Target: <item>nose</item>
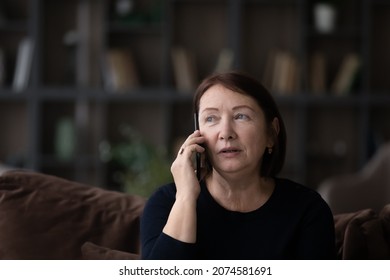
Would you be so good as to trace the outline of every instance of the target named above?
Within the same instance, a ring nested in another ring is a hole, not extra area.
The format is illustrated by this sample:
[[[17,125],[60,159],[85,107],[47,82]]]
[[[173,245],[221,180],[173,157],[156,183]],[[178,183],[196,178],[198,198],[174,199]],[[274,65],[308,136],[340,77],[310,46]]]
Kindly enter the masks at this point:
[[[234,129],[234,125],[231,120],[226,119],[222,121],[221,120],[220,126],[219,139],[222,140],[232,140],[236,138],[236,134]]]

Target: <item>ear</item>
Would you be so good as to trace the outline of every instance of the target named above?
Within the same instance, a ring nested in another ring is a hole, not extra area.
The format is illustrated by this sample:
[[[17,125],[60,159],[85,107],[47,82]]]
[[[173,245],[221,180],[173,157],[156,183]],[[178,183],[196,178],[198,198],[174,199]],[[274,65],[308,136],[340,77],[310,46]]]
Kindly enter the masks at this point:
[[[275,132],[276,136],[278,135],[280,130],[279,121],[277,117],[275,117],[272,122],[272,125]]]
[[[269,139],[268,148],[272,148],[274,145],[275,139],[276,139],[278,135],[280,130],[279,121],[277,117],[275,117],[272,122],[271,125],[272,126],[270,135]]]

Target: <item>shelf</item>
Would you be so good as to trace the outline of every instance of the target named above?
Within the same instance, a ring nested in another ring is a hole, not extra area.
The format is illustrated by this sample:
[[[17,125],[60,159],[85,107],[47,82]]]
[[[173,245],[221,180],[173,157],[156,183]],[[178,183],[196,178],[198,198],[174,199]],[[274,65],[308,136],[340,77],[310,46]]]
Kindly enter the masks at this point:
[[[122,92],[108,92],[102,89],[95,89],[87,88],[85,89],[68,87],[70,88],[59,87],[47,88],[29,89],[22,92],[16,92],[11,89],[0,89],[0,101],[25,101],[29,100],[42,101],[74,101],[79,100],[98,101],[121,102],[152,102],[175,103],[191,103],[193,98],[193,94],[179,92],[173,88],[161,89],[163,88],[143,88]],[[295,106],[303,105],[307,106],[314,105],[334,106],[383,105],[390,103],[390,95],[386,92],[375,92],[377,93],[351,95],[339,97],[324,95],[317,95],[313,93],[300,93],[285,95],[274,95],[276,101],[280,104]]]
[[[12,91],[14,90],[8,89],[3,88],[1,89],[0,90],[0,101],[23,101],[27,100],[33,97],[30,95],[30,91],[18,92]]]
[[[162,29],[162,24],[158,23],[146,24],[142,24],[136,25],[132,24],[118,23],[113,22],[108,25],[107,32],[112,33],[118,33],[121,35],[131,34],[136,35],[162,35],[163,30]]]
[[[80,88],[74,88],[54,87],[50,88],[46,87],[47,88],[32,89],[28,89],[22,92],[16,92],[10,89],[0,89],[0,101],[14,100],[27,101],[25,100],[46,101],[74,101],[78,100],[97,101],[124,102],[161,102],[165,103],[184,102],[191,102],[193,97],[190,93],[183,93],[179,92],[175,89],[147,88],[133,89],[135,90],[120,92],[109,92],[102,89],[94,89],[88,88],[84,89]]]
[[[317,39],[338,40],[358,40],[362,37],[362,33],[360,28],[339,28],[336,30],[329,33],[321,33],[317,31],[314,27],[310,27],[307,33],[308,40],[309,39]]]
[[[0,34],[1,32],[14,33],[26,33],[28,30],[28,22],[24,20],[6,20],[8,21],[0,22]]]

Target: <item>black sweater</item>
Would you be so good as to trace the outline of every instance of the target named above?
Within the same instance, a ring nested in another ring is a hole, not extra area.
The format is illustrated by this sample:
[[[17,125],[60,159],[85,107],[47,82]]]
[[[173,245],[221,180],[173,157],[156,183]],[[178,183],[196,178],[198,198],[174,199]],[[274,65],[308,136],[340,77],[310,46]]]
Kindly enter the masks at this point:
[[[142,259],[149,259],[335,259],[335,248],[334,223],[332,214],[328,206],[318,193],[313,190],[286,179],[276,179],[276,186],[269,200],[261,207],[251,212],[245,213],[227,210],[218,204],[208,191],[204,182],[201,183],[201,191],[197,203],[197,240],[195,244],[181,242],[167,235],[162,232],[175,199],[176,189],[173,183],[161,187],[151,196],[146,205],[141,222]]]

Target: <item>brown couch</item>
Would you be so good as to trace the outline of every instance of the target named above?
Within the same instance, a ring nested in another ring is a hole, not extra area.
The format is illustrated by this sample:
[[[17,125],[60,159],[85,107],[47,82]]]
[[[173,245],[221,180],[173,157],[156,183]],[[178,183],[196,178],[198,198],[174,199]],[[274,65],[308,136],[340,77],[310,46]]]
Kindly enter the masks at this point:
[[[336,246],[339,259],[360,259],[364,260],[373,259],[390,259],[390,204],[388,204],[378,213],[377,213],[371,209],[365,209],[354,212],[334,215],[336,234]]]
[[[140,197],[106,190],[62,179],[57,177],[36,173],[21,171],[11,171],[0,176],[0,259],[132,259],[137,258],[140,251],[139,240],[139,228],[140,218],[145,200]]]
[[[145,200],[140,197],[123,193],[110,191],[95,187],[82,184],[43,174],[23,171],[11,171],[0,176],[0,259],[138,259],[140,254],[139,224]],[[390,204],[377,213],[369,209],[360,210],[355,212],[335,215],[336,241],[339,259],[390,259]]]
[[[390,202],[390,142],[382,145],[371,159],[364,165],[362,169],[354,173],[342,174],[330,177],[323,181],[318,187],[318,191],[327,202],[334,214],[353,212],[368,208],[380,213],[382,208]]]

